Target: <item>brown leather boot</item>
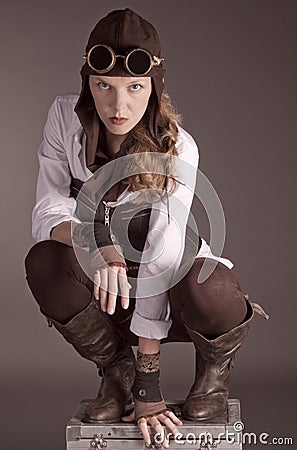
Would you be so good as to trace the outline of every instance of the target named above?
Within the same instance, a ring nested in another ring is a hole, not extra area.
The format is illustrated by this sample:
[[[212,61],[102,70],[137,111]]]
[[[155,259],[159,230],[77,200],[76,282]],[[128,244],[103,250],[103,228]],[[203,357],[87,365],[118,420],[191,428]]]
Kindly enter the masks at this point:
[[[126,405],[129,401],[131,397],[131,389],[133,385],[135,376],[135,358],[131,347],[126,343],[124,338],[114,325],[106,314],[102,312],[96,301],[92,301],[87,307],[68,322],[67,324],[63,325],[54,320],[50,319],[53,325],[76,350],[83,357],[94,362],[100,370],[103,377],[97,397],[93,402],[88,405],[85,411],[84,421],[89,422],[113,422],[120,421]]]
[[[210,341],[197,332],[187,327],[187,331],[195,346],[196,350],[196,374],[194,383],[186,399],[183,409],[183,417],[187,420],[193,420],[197,421],[210,419],[219,415],[226,410],[229,393],[229,389],[228,385],[231,362],[235,354],[241,346],[248,332],[250,326],[250,322],[254,314],[254,310],[268,319],[267,315],[260,306],[256,304],[252,304],[247,301],[248,310],[245,321],[230,331]]]

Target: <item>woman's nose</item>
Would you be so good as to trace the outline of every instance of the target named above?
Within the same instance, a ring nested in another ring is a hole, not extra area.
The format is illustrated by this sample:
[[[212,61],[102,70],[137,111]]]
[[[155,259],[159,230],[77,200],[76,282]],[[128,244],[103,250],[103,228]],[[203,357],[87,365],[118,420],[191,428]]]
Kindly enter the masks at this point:
[[[117,91],[115,91],[114,98],[114,104],[115,112],[116,112],[120,113],[125,111],[126,106],[127,102],[127,98],[125,92],[121,90]]]

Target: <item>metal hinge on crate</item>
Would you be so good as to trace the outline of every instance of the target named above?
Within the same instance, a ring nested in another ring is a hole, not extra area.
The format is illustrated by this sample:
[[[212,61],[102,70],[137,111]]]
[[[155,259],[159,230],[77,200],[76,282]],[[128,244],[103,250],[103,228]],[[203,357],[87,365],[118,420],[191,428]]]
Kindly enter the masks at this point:
[[[153,436],[151,440],[153,442],[149,443],[151,444],[145,443],[145,449],[154,449],[156,450],[161,449],[162,445],[158,443],[155,442]]]
[[[93,438],[90,442],[90,450],[99,450],[107,447],[107,441],[105,440],[104,439],[102,434],[94,434]]]
[[[214,440],[212,436],[208,435],[206,436],[208,437],[202,437],[201,442],[199,449],[199,450],[212,449],[217,448],[217,444]]]

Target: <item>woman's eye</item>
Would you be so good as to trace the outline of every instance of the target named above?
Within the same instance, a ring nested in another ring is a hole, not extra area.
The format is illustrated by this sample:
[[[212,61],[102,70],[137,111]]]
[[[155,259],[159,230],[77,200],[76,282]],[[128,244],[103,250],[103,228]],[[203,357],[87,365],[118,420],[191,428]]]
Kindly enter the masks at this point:
[[[101,89],[106,90],[110,87],[109,86],[108,84],[103,82],[99,82],[98,85]]]
[[[137,91],[141,89],[141,85],[139,84],[133,84],[132,86],[131,84],[131,88],[133,91]]]

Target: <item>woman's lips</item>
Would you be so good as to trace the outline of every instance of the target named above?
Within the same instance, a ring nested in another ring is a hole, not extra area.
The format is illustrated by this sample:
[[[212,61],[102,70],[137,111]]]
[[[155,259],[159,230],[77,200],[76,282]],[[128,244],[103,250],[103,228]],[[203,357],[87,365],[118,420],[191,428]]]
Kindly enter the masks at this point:
[[[114,125],[121,125],[125,123],[128,119],[126,118],[121,118],[111,117],[110,120]]]

